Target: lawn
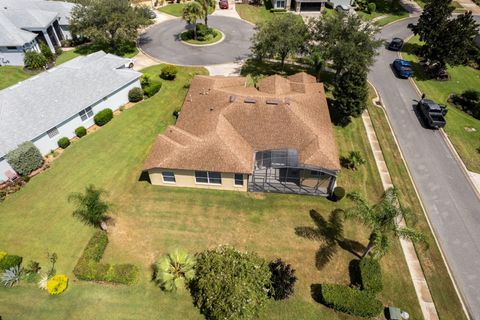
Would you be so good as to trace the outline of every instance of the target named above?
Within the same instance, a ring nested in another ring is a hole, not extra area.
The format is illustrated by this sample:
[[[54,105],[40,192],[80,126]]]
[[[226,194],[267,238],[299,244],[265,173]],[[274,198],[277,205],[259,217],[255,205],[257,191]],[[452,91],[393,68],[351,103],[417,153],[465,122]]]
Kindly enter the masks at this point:
[[[159,8],[157,10],[170,15],[177,17],[181,17],[182,15],[183,9],[185,5],[184,3],[172,3],[174,4],[169,4]],[[214,7],[210,7],[209,10],[209,14],[212,14],[215,10],[215,8]]]
[[[205,73],[204,68],[180,68],[176,81],[164,81],[161,91],[150,99],[124,111],[103,128],[83,138],[68,148],[49,170],[35,178],[23,189],[0,204],[0,236],[1,250],[22,255],[25,261],[38,260],[46,270],[46,252],[56,252],[59,257],[56,270],[72,277],[68,290],[58,297],[50,297],[32,284],[23,283],[11,289],[0,288],[0,313],[7,319],[149,319],[157,318],[182,319],[202,319],[187,293],[164,294],[150,281],[152,264],[158,256],[176,247],[181,247],[193,252],[215,247],[220,244],[229,244],[242,249],[253,250],[267,259],[281,257],[295,268],[299,279],[294,296],[287,301],[269,303],[261,319],[299,319],[350,320],[355,318],[331,310],[313,301],[310,292],[310,285],[320,283],[350,283],[348,264],[356,255],[341,249],[330,263],[320,271],[314,266],[315,255],[320,243],[296,236],[294,229],[300,226],[314,226],[308,212],[313,208],[325,217],[336,208],[350,205],[347,200],[335,203],[319,197],[275,194],[248,194],[234,192],[153,186],[139,179],[143,162],[155,137],[174,121],[172,112],[180,106],[185,96],[187,84],[193,73]],[[103,259],[113,263],[133,262],[141,268],[140,282],[132,286],[97,284],[73,280],[72,269],[94,230],[81,224],[71,216],[72,207],[66,200],[69,193],[82,190],[90,182],[109,191],[109,201],[114,203],[112,214],[114,224],[109,231],[109,243]],[[334,127],[340,155],[353,150],[361,151],[368,162],[357,171],[342,170],[337,183],[349,191],[358,190],[367,195],[373,201],[379,198],[382,188],[361,120],[356,118],[348,127]],[[382,260],[385,288],[380,298],[387,305],[396,305],[409,311],[412,319],[421,319],[421,313],[398,241],[392,241],[391,253]],[[368,231],[356,222],[345,222],[345,237],[366,244]],[[158,78],[161,66],[145,68],[146,73]]]
[[[468,89],[480,90],[480,71],[467,66],[448,67],[448,72],[451,77],[450,81],[439,81],[428,79],[418,63],[419,59],[413,52],[420,44],[418,37],[413,37],[405,44],[402,54],[404,58],[412,62],[416,73],[415,80],[420,90],[425,93],[427,97],[441,104],[448,104],[447,99],[450,94],[459,94]],[[462,159],[469,170],[480,173],[480,153],[476,150],[480,145],[480,120],[474,118],[449,104],[449,110],[446,117],[447,123],[445,131]]]
[[[70,51],[65,51],[59,56],[58,57],[56,61],[56,65],[59,65],[75,58],[81,55],[75,50],[68,50]]]
[[[27,79],[36,74],[38,73],[33,72],[25,72],[23,68],[24,67],[16,66],[0,66],[0,90],[10,86],[14,84]]]
[[[400,193],[401,204],[414,212],[416,217],[416,221],[407,221],[408,225],[413,225],[420,230],[427,236],[430,245],[427,251],[423,246],[416,246],[417,253],[434,301],[439,315],[440,319],[466,319],[459,299],[455,291],[454,287],[435,241],[432,234],[411,180],[410,180],[407,169],[404,163],[389,126],[384,111],[380,108],[370,103],[368,107],[368,111],[372,120],[384,157],[392,179],[393,183]],[[371,90],[371,97],[374,96],[373,90]]]
[[[270,9],[271,4],[270,1],[266,1],[264,6],[258,6],[247,4],[236,4],[235,7],[237,11],[241,18],[254,24],[256,24],[267,21],[276,15],[281,15],[286,13],[284,12],[271,12]],[[301,16],[296,16],[301,20]]]
[[[408,12],[399,4],[398,0],[388,1],[390,0],[374,0],[370,2],[376,3],[376,9],[374,12],[370,13],[362,11],[357,11],[358,15],[363,19],[368,21],[377,18],[381,16],[386,16],[376,21],[376,24],[382,26],[386,24],[408,16]]]

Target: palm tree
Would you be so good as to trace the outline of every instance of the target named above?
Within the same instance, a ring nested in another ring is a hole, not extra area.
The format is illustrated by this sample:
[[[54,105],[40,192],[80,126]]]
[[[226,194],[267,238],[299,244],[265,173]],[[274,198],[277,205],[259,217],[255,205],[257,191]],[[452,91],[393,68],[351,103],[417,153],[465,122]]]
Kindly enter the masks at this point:
[[[340,159],[343,166],[354,171],[358,169],[359,166],[365,164],[366,162],[362,155],[359,151],[351,151],[347,157],[343,157]]]
[[[87,225],[91,225],[95,227],[99,227],[103,229],[102,223],[107,219],[106,214],[111,204],[101,199],[102,195],[106,194],[106,191],[102,189],[97,189],[94,185],[90,185],[85,188],[85,193],[73,193],[68,196],[68,202],[74,202],[78,207],[73,211],[72,215]]]
[[[193,24],[194,39],[196,40],[197,38],[196,26],[197,20],[203,16],[203,9],[201,5],[197,2],[188,2],[183,9],[182,14],[182,19],[186,21],[189,24]]]
[[[206,26],[208,27],[208,16],[210,7],[213,7],[215,4],[214,0],[195,0],[195,2],[199,3],[201,6],[203,10],[203,14],[202,16],[204,17],[205,25]]]
[[[345,213],[346,218],[353,218],[358,220],[368,227],[372,229],[367,247],[362,255],[362,259],[372,252],[374,258],[380,258],[388,252],[389,248],[389,237],[393,235],[400,238],[408,239],[414,242],[420,242],[427,244],[425,235],[418,231],[412,228],[400,226],[399,223],[401,219],[412,215],[412,212],[401,207],[398,198],[398,192],[393,188],[387,189],[379,203],[372,205],[357,192],[350,193],[346,196],[354,202],[355,206],[347,210]]]
[[[310,215],[316,227],[299,227],[295,228],[295,233],[300,236],[311,240],[322,241],[322,244],[316,254],[316,267],[319,269],[323,268],[331,260],[338,250],[338,246],[358,256],[356,252],[362,246],[358,242],[351,240],[345,239],[343,233],[343,210],[337,209],[331,212],[327,220],[315,210],[310,210]]]
[[[311,66],[312,67],[316,77],[317,81],[321,81],[320,77],[321,71],[322,71],[325,64],[325,60],[322,54],[318,51],[314,51],[308,58],[308,62]]]
[[[185,282],[191,281],[195,275],[194,267],[196,262],[193,256],[189,255],[186,251],[179,249],[175,249],[174,251],[160,258],[156,265],[156,274],[155,279],[161,288],[166,291],[173,291],[184,286]]]

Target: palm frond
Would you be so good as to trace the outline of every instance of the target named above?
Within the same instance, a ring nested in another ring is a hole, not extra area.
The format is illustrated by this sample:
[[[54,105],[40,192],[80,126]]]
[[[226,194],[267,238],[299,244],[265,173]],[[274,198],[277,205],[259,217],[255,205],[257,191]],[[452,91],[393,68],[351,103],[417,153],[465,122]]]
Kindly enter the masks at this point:
[[[402,238],[407,239],[413,242],[418,242],[423,244],[428,247],[428,241],[426,237],[423,233],[412,228],[406,227],[401,227],[403,228],[398,228],[396,231],[396,235]]]

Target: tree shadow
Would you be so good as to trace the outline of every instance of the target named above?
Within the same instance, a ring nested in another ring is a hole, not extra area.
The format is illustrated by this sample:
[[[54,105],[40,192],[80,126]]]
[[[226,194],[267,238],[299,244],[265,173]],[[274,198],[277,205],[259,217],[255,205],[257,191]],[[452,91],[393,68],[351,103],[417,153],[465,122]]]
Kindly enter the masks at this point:
[[[345,239],[343,235],[343,225],[344,219],[343,214],[343,210],[339,209],[333,210],[330,214],[327,220],[316,211],[312,209],[310,212],[310,216],[314,223],[315,227],[308,226],[295,228],[295,233],[299,236],[310,240],[321,241],[322,243],[315,255],[315,264],[317,269],[321,269],[332,260],[339,247],[360,258],[361,256],[357,253],[365,250],[364,246],[355,240]]]
[[[354,259],[350,261],[349,266],[349,273],[351,285],[355,287],[361,287],[362,282],[360,270],[360,260],[358,259]]]
[[[312,284],[310,287],[310,289],[311,295],[315,302],[322,303],[324,302],[324,300],[322,292],[322,285],[320,284]]]

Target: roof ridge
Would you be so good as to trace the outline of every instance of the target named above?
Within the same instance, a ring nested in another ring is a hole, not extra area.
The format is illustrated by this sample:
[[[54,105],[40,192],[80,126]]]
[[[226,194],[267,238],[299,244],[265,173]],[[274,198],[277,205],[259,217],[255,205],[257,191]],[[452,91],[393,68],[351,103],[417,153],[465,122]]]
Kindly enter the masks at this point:
[[[170,126],[169,128],[192,139],[192,140],[201,141],[202,139],[197,136],[194,135],[185,130],[180,128],[176,126]]]
[[[246,145],[252,149],[254,148],[246,141],[246,140],[235,128],[230,122],[224,115],[225,114],[221,113],[218,119],[222,119],[228,123],[237,137]],[[220,121],[217,121],[217,124],[215,128],[215,135],[217,135],[224,145],[231,151],[235,158],[237,158],[241,163],[247,167],[248,167],[248,163],[245,162],[244,159],[240,158],[237,154],[236,150],[233,150],[230,146],[230,144],[226,143],[225,142],[217,133],[217,129]]]
[[[162,139],[166,141],[167,142],[179,147],[185,148],[185,145],[182,144],[168,137],[164,134],[160,134],[158,137],[160,138],[158,139]]]

